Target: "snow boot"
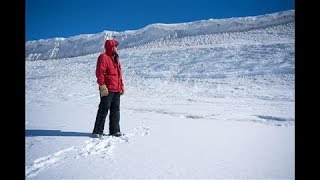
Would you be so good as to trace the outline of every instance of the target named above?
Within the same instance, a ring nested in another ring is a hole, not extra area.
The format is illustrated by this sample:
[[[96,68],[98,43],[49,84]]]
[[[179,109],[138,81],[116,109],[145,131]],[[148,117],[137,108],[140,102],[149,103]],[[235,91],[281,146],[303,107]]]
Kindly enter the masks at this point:
[[[120,132],[116,132],[109,135],[117,137],[119,137],[123,135],[124,134]]]

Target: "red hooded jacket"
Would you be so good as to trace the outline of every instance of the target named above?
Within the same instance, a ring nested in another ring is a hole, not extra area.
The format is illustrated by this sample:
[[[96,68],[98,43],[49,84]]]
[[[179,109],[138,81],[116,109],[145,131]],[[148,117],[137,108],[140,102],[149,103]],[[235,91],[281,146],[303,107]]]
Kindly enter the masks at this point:
[[[104,47],[105,47],[105,53],[100,54],[97,61],[96,70],[97,83],[99,84],[99,87],[104,84],[107,86],[109,92],[123,92],[123,84],[122,71],[119,57],[117,61],[114,60],[115,48],[115,46],[119,43],[115,40],[106,40]]]

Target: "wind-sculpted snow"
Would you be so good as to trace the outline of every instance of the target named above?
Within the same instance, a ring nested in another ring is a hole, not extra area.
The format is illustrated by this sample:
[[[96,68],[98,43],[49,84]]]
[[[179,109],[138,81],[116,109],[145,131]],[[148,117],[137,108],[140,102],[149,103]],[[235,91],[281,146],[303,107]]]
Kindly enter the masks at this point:
[[[220,92],[221,88],[217,88],[217,83],[222,85],[226,78],[232,79],[229,83],[239,82],[239,78],[247,81],[241,81],[245,87],[249,87],[247,83],[252,83],[251,88],[259,79],[274,78],[274,82],[285,83],[289,83],[291,89],[293,87],[294,61],[294,23],[288,23],[286,24],[240,32],[211,34],[205,35],[190,36],[177,39],[168,39],[146,44],[131,48],[123,48],[119,50],[123,67],[126,86],[132,86],[141,90],[146,90],[153,86],[159,86],[153,90],[153,94],[162,94],[165,88],[168,93],[173,89],[160,82],[167,82],[172,85],[176,83],[183,90],[189,86],[194,87],[199,83],[208,87],[197,90],[193,87],[191,91],[200,91],[206,95],[219,96],[237,96],[236,93]],[[96,59],[99,53],[90,55],[46,61],[27,61],[26,68],[27,92],[34,91],[33,95],[41,93],[47,93],[45,97],[50,99],[50,94],[58,94],[63,99],[69,97],[68,92],[83,86],[89,87],[81,97],[88,96],[96,91],[96,85],[94,71],[96,63]],[[247,89],[247,96],[255,95]],[[44,91],[41,89],[48,86],[49,90]],[[37,83],[45,79],[45,84]],[[283,94],[278,96],[281,98],[287,97]],[[234,91],[241,91],[241,88]],[[237,85],[233,83],[232,87]],[[57,78],[61,80],[56,81]]]
[[[130,30],[122,32],[106,31],[95,34],[86,34],[65,38],[56,38],[31,41],[26,42],[26,60],[39,60],[56,59],[80,56],[101,52],[103,51],[103,42],[107,39],[113,38],[118,40],[120,43],[119,48],[127,48],[141,46],[152,43],[172,41],[180,41],[181,38],[202,35],[213,35],[219,33],[233,34],[230,32],[240,32],[269,27],[277,25],[285,24],[294,22],[294,10],[264,15],[249,17],[243,17],[224,19],[214,19],[204,20],[186,23],[172,24],[152,24],[138,30]],[[208,43],[204,41],[203,43]]]
[[[70,57],[81,56],[91,54],[94,52],[98,52],[103,49],[104,40],[103,36],[100,32],[99,34],[87,35],[81,35],[69,38],[58,38],[43,40],[34,41],[30,41],[26,42],[26,60],[36,60],[40,59],[44,60],[51,59],[56,59]]]

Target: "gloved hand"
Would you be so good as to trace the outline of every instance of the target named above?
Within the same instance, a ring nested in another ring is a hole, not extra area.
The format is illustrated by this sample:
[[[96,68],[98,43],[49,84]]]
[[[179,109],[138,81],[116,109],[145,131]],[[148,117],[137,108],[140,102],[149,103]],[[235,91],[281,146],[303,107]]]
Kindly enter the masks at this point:
[[[99,88],[100,92],[100,96],[103,97],[108,95],[109,93],[107,88],[106,85],[101,85]]]
[[[122,88],[122,93],[121,91],[120,95],[123,95],[125,91],[124,85]]]

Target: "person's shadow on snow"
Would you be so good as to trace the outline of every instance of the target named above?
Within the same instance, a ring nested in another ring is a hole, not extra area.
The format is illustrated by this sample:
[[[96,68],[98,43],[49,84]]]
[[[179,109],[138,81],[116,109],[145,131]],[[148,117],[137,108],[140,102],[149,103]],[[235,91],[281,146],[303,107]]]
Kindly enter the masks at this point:
[[[47,130],[35,129],[29,130],[31,129],[27,130],[26,129],[25,136],[29,137],[38,136],[82,136],[87,137],[91,136],[91,133],[77,132],[69,132],[58,130]]]

